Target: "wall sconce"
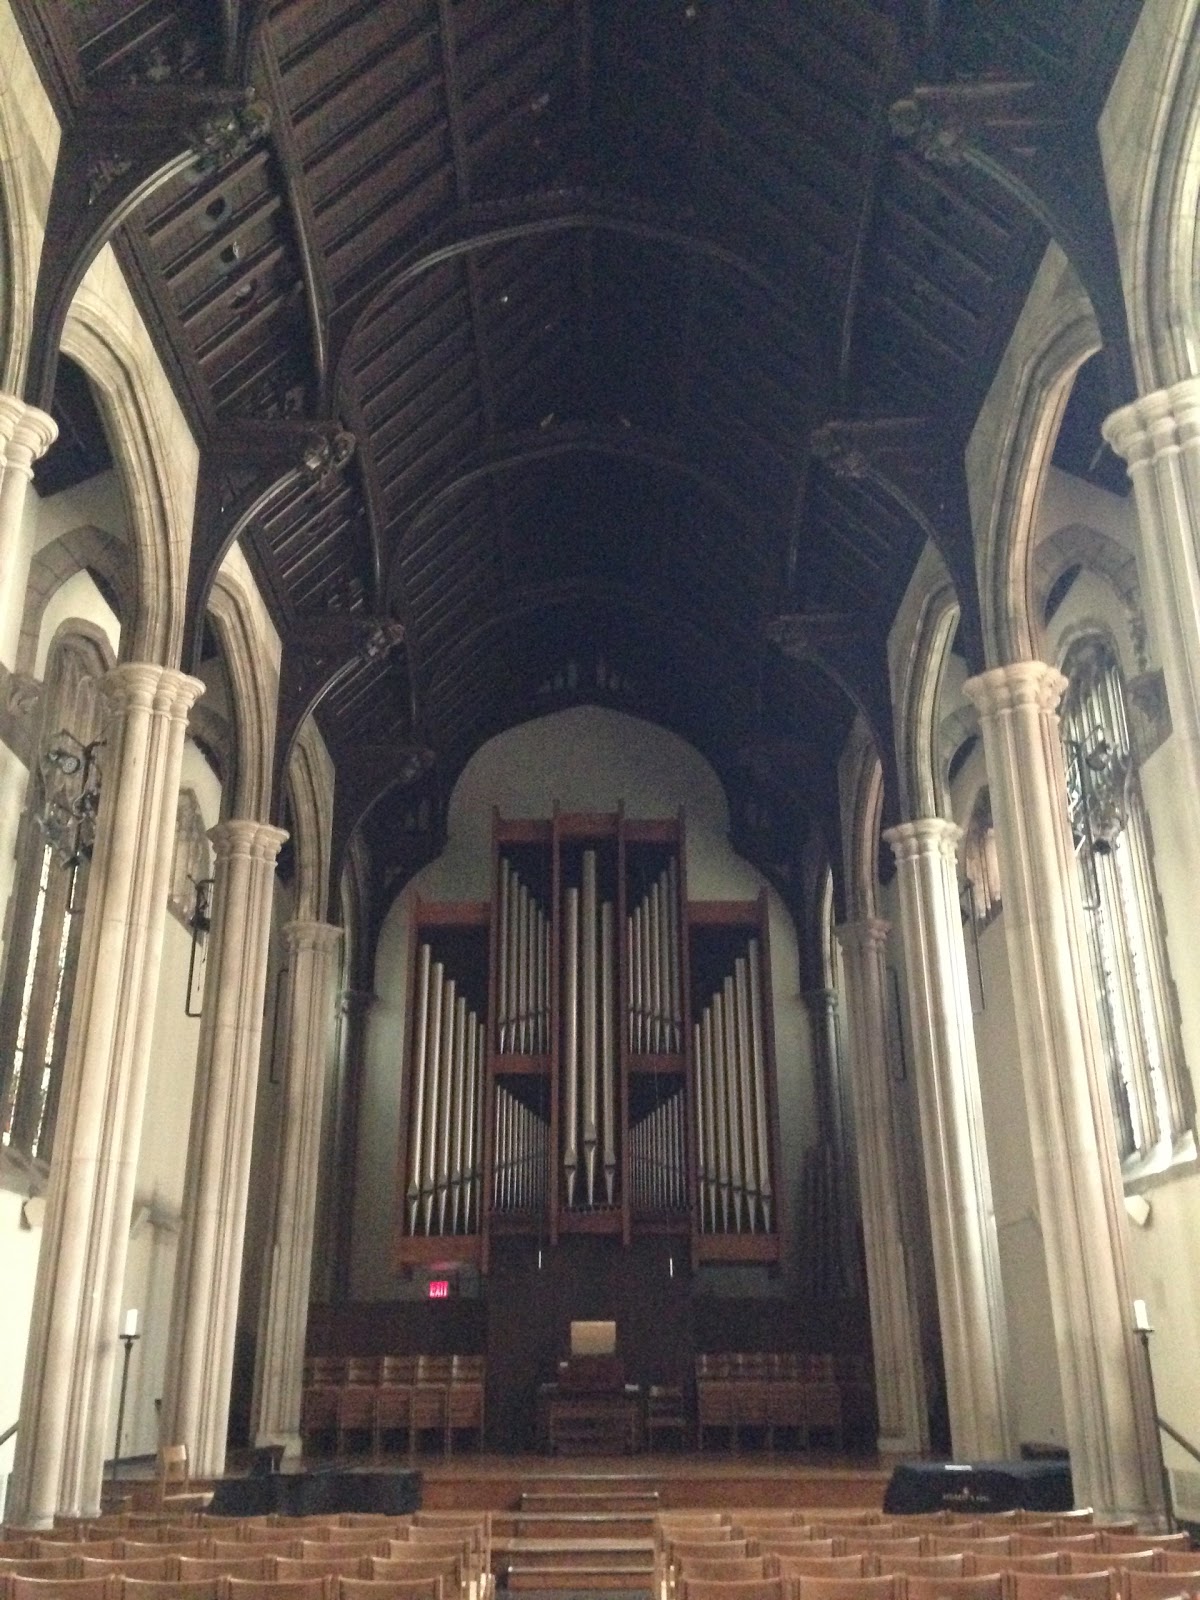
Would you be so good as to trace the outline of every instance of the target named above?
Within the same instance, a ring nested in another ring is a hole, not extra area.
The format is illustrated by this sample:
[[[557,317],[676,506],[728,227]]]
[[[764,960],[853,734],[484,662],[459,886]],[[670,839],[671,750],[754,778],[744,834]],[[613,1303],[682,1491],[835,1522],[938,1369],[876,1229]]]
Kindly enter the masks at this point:
[[[191,934],[191,944],[185,1000],[185,1013],[188,1017],[199,1018],[202,1012],[204,981],[206,970],[206,950],[207,936],[211,929],[211,912],[214,878],[192,879],[194,890],[194,905],[187,924]]]
[[[1063,742],[1068,758],[1067,775],[1068,804],[1076,854],[1083,872],[1084,909],[1095,912],[1100,906],[1100,889],[1096,858],[1111,855],[1126,824],[1128,812],[1128,786],[1132,767],[1128,753],[1113,748],[1100,728],[1092,728],[1080,739],[1064,738]]]
[[[59,729],[40,761],[44,797],[42,807],[36,818],[49,846],[70,875],[66,909],[72,916],[84,908],[77,892],[81,869],[92,857],[95,839],[96,818],[100,800],[101,776],[96,752],[104,745],[101,739],[84,744],[66,729]]]

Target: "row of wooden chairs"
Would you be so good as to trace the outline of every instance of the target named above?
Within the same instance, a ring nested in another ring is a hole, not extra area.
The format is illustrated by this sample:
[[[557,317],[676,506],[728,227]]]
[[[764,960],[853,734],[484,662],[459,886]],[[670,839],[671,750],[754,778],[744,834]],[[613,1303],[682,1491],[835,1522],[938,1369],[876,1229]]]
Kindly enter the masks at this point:
[[[485,1418],[485,1369],[483,1356],[392,1355],[376,1357],[343,1357],[313,1356],[306,1359],[299,1430],[306,1450],[320,1439],[332,1439],[338,1456],[365,1447],[377,1459],[388,1442],[403,1441],[411,1457],[424,1437],[434,1434],[445,1454],[451,1454],[456,1433],[475,1433],[479,1449],[483,1450]]]
[[[762,1439],[769,1451],[775,1447],[777,1433],[786,1431],[804,1448],[819,1434],[833,1450],[842,1448],[844,1430],[842,1393],[831,1356],[794,1353],[734,1353],[703,1354],[696,1357],[696,1447],[703,1450],[706,1434],[721,1430],[731,1450],[738,1451],[748,1435]]]
[[[672,1591],[677,1600],[1183,1600],[1200,1592],[1200,1571],[1185,1578],[1179,1575],[1171,1588],[1160,1583],[1163,1574],[1121,1573],[1114,1570],[1073,1575],[1006,1571],[970,1578],[937,1578],[902,1575],[837,1578],[792,1572],[783,1560],[772,1574],[732,1578],[695,1575],[685,1569],[678,1578]]]
[[[267,1581],[231,1575],[167,1581],[117,1574],[59,1579],[7,1575],[0,1576],[0,1600],[446,1600],[448,1591],[441,1576],[387,1580],[321,1576]]]

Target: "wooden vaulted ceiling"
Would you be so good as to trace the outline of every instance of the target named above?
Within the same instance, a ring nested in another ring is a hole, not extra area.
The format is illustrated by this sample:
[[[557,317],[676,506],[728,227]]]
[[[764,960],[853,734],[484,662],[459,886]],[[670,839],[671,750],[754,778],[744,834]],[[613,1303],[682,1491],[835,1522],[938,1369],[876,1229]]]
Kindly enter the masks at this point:
[[[285,688],[316,712],[347,781],[348,828],[389,782],[405,791],[372,814],[377,840],[436,815],[465,759],[494,731],[547,707],[593,699],[663,721],[707,752],[738,803],[744,841],[784,878],[792,817],[833,812],[833,762],[858,703],[886,737],[882,640],[923,543],[962,513],[961,450],[1046,243],[1059,193],[1038,183],[1067,149],[1087,164],[1098,112],[1136,16],[1137,0],[976,0],[942,8],[930,0],[225,0],[18,0],[18,11],[66,127],[100,127],[156,95],[253,86],[270,128],[149,185],[116,218],[116,245],[215,471],[231,440],[316,419],[354,438],[317,472],[281,473],[239,527],[286,640]],[[1112,242],[1089,240],[1086,202],[1063,201],[1063,236],[1083,238],[1096,294]],[[951,131],[942,141],[916,138],[891,109],[906,99]],[[90,138],[88,196],[123,172]],[[991,163],[961,158],[962,140]]]

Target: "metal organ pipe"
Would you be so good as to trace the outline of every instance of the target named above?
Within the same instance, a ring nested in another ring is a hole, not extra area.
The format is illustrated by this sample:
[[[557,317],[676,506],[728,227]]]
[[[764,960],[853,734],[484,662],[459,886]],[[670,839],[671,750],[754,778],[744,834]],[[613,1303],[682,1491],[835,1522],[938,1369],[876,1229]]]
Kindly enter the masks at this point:
[[[604,1173],[606,1202],[610,1206],[614,1203],[617,1156],[617,1133],[615,1115],[616,1054],[614,1032],[615,995],[613,961],[614,953],[614,907],[606,900],[601,907],[600,941],[601,945],[600,1001],[601,1158]]]
[[[583,1102],[583,1148],[585,1167],[587,1205],[595,1204],[598,1091],[597,1028],[597,902],[596,857],[594,849],[583,852],[581,909],[582,919],[582,935],[580,943],[581,977],[581,1011]]]
[[[766,1060],[759,942],[753,938],[749,945],[749,996],[752,1067],[756,1113],[756,1142],[758,1153],[759,1182],[763,1208],[764,1226],[769,1231],[772,1227],[773,1193],[770,1172],[766,1086]]]
[[[407,1193],[409,1234],[415,1233],[420,1195],[420,1170],[423,1141],[423,1120],[431,982],[431,948],[424,942],[418,952],[416,987],[416,1011],[413,1039],[413,1078],[411,1094],[411,1117]]]
[[[566,1206],[573,1206],[578,1163],[579,1071],[579,889],[571,886],[565,894],[565,958],[564,1009],[565,1031],[564,1066],[566,1094],[563,1156]]]
[[[496,920],[497,932],[497,983],[496,988],[497,1020],[497,1048],[501,1053],[508,1049],[509,1017],[507,979],[509,964],[509,944],[508,905],[510,889],[510,867],[507,858],[501,856],[499,862],[498,885],[497,891],[498,901]]]

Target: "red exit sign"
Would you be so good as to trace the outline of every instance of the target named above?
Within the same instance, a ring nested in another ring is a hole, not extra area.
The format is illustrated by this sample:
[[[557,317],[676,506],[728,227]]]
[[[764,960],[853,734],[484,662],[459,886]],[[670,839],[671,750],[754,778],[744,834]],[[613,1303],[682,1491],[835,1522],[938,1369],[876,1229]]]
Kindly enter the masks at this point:
[[[430,1280],[428,1286],[428,1298],[435,1300],[448,1299],[450,1295],[450,1280],[440,1279],[438,1280]]]

